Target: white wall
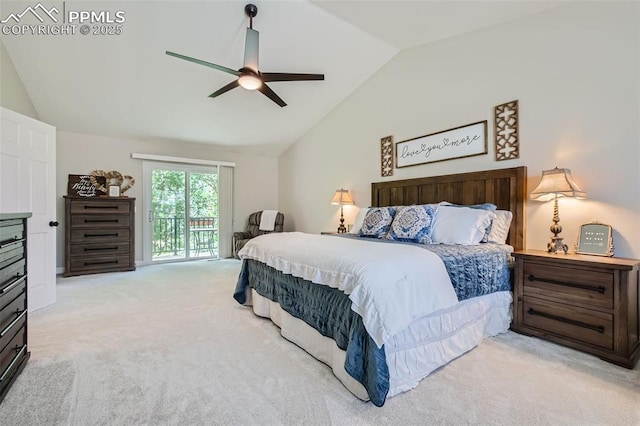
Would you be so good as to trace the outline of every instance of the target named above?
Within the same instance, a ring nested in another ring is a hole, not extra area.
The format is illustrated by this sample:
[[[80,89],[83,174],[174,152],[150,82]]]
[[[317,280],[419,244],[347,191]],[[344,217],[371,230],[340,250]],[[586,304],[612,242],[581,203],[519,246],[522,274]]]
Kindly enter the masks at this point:
[[[0,40],[0,105],[8,109],[39,120],[37,112],[23,84],[3,43]]]
[[[244,230],[249,213],[257,210],[278,208],[277,172],[278,158],[244,154],[221,150],[211,145],[165,140],[144,141],[120,138],[112,138],[58,131],[57,136],[57,218],[61,225],[58,230],[57,267],[64,267],[64,201],[62,197],[67,193],[68,174],[87,174],[96,169],[108,171],[114,170],[133,177],[136,181],[136,185],[125,194],[136,199],[137,210],[136,219],[136,261],[142,261],[142,223],[143,215],[140,210],[143,205],[142,182],[142,160],[131,159],[131,153],[141,153],[199,159],[236,162],[234,173],[234,230]]]
[[[388,180],[527,165],[529,192],[537,185],[542,171],[556,166],[570,168],[576,181],[587,192],[588,200],[560,199],[560,215],[565,241],[573,245],[580,224],[596,219],[613,226],[616,256],[640,258],[640,54],[640,4],[633,2],[593,2],[572,4],[534,16],[401,52],[297,143],[281,155],[279,167],[279,207],[288,217],[286,228],[309,232],[332,230],[338,226],[339,208],[328,203],[336,188],[351,189],[358,206],[367,206],[370,201],[370,182]],[[395,142],[486,119],[489,124],[489,154],[394,170],[393,178],[380,178],[380,138],[392,134]],[[521,154],[518,160],[494,162],[493,135],[493,106],[515,99],[519,100]],[[544,249],[551,235],[552,203],[527,202],[527,247]],[[357,208],[345,207],[346,223],[352,223]]]

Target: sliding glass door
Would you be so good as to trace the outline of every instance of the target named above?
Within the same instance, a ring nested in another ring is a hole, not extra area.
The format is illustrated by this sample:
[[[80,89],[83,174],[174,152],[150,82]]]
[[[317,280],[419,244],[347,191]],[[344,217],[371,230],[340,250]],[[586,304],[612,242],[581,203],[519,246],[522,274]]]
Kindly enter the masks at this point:
[[[219,257],[218,166],[194,166],[178,164],[148,162],[144,165],[146,181],[150,183],[145,188],[146,208],[146,219],[143,232],[146,262],[164,262]]]

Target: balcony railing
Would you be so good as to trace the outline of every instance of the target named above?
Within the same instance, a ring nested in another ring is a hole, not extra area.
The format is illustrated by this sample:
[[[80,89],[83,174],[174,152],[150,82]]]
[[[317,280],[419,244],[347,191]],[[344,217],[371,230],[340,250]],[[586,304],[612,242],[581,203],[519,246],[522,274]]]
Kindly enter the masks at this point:
[[[186,250],[185,233],[186,225],[184,217],[167,217],[161,218],[155,217],[153,223],[153,244],[152,253],[154,258],[162,256],[184,256]],[[189,221],[190,236],[189,241],[190,257],[211,256],[217,256],[218,250],[218,242],[217,221],[217,217],[191,217]]]

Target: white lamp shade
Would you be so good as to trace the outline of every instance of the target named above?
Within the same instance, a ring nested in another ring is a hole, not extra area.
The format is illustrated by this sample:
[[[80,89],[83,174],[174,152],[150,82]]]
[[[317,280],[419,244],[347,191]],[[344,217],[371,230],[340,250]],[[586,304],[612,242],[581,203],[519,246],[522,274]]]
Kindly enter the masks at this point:
[[[336,191],[336,192],[330,201],[331,204],[336,205],[353,205],[354,201],[348,190],[341,189],[337,190]]]
[[[570,170],[565,168],[561,169],[557,167],[551,170],[542,171],[542,178],[537,187],[530,193],[530,198],[542,201],[548,201],[558,197],[572,197],[580,199],[586,198],[586,193],[580,189],[573,179]]]

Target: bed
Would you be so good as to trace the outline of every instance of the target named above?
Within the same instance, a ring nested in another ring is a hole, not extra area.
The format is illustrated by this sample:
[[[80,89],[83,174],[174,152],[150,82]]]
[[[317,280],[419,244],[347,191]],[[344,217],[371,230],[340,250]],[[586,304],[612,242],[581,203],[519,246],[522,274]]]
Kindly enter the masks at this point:
[[[525,166],[494,170],[373,183],[371,189],[371,207],[392,209],[396,206],[432,206],[434,212],[442,201],[461,206],[494,205],[496,209],[511,212],[512,217],[504,244],[494,243],[467,246],[431,244],[347,236],[326,236],[292,233],[257,239],[241,251],[242,267],[234,297],[239,303],[252,306],[254,314],[271,319],[279,328],[283,336],[331,367],[336,377],[357,397],[382,407],[386,399],[413,388],[432,372],[477,346],[483,338],[507,331],[511,322],[510,251],[524,248],[526,173]]]

